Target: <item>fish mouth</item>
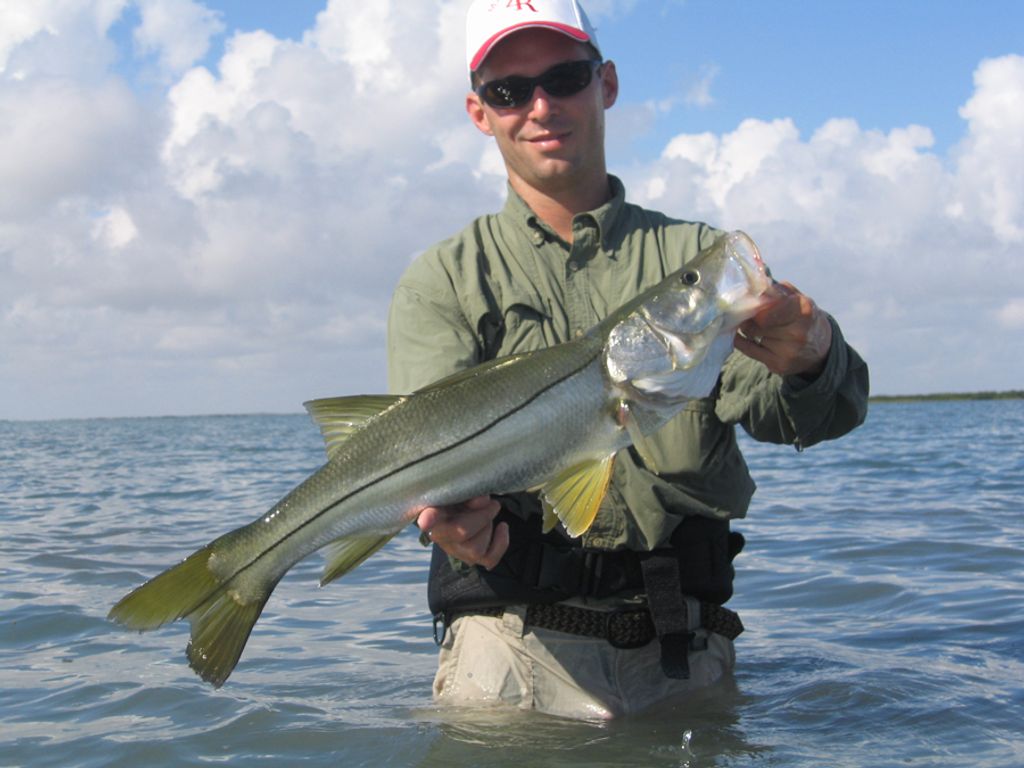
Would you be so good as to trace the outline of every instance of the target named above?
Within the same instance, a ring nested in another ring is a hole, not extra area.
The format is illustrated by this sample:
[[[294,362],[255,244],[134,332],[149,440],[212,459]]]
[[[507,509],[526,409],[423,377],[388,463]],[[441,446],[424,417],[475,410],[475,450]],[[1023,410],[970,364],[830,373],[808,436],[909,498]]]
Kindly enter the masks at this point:
[[[728,283],[719,288],[719,297],[724,306],[729,306],[731,314],[737,315],[747,313],[762,303],[764,294],[773,282],[770,273],[761,256],[759,249],[750,237],[741,231],[735,231],[726,235],[725,251],[728,265],[732,268]]]

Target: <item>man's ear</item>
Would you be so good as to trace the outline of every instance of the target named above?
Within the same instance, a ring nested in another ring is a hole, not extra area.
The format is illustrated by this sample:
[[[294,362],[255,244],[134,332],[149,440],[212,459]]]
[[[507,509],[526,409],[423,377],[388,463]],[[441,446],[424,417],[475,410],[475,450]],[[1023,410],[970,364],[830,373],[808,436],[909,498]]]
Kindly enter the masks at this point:
[[[616,68],[614,62],[609,60],[604,63],[601,69],[601,81],[604,105],[605,109],[610,108],[616,102],[619,89],[619,85]]]
[[[470,92],[466,97],[465,105],[466,111],[469,117],[478,130],[487,135],[493,136],[493,132],[489,124],[485,110],[480,98],[476,93]]]

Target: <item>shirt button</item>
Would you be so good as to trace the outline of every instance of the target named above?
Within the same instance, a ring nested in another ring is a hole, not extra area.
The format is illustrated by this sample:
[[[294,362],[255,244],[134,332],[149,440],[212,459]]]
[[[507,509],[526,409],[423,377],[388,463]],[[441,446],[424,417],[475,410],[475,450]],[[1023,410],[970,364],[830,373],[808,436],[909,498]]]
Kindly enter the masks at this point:
[[[580,338],[584,336],[584,331],[583,329],[577,328],[574,334],[576,338]]]
[[[533,236],[533,241],[535,245],[539,246],[544,244],[545,240],[545,236],[542,232],[538,231],[534,231]]]

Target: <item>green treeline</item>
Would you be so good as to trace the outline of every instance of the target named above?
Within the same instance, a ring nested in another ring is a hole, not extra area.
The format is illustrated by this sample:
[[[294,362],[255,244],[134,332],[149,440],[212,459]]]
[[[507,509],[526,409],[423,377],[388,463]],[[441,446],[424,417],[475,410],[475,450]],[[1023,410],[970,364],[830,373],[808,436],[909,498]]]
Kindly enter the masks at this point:
[[[995,400],[1024,399],[1024,390],[1012,390],[1008,391],[989,391],[969,393],[942,393],[918,395],[876,395],[869,398],[870,402],[899,402],[932,401],[975,400]]]

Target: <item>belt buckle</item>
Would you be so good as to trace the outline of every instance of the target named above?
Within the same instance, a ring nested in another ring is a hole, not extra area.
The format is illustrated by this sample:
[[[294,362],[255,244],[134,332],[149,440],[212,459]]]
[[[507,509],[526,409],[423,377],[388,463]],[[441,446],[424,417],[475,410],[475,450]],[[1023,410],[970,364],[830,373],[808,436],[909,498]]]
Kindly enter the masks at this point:
[[[638,634],[634,639],[630,639],[630,625],[627,621],[628,617],[644,613],[634,609],[621,609],[607,612],[605,616],[605,636],[609,644],[618,649],[635,649],[647,645],[654,638],[653,623],[649,620],[644,628],[643,637]]]

